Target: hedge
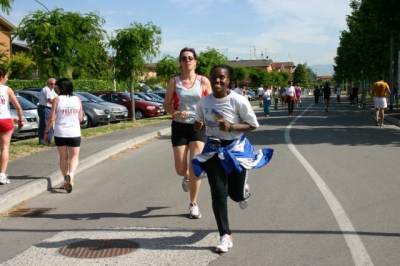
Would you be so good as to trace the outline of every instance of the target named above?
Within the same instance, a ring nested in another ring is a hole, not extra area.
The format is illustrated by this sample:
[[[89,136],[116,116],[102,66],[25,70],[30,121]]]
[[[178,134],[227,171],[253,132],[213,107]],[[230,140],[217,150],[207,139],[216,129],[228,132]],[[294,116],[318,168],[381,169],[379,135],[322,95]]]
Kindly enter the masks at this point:
[[[74,90],[75,91],[87,92],[104,91],[114,90],[114,86],[112,81],[100,80],[73,80]],[[8,80],[7,85],[15,91],[22,90],[23,88],[34,87],[44,87],[46,84],[41,81],[37,80]],[[130,91],[128,82],[118,82],[116,85],[116,91]]]

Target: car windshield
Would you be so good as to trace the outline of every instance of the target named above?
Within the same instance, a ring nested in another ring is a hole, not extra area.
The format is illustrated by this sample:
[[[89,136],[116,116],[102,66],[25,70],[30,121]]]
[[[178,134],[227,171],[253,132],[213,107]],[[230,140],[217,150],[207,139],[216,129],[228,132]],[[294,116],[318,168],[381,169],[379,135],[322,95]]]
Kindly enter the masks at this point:
[[[131,97],[130,93],[125,92],[121,94],[125,95],[124,96],[130,99],[131,99]],[[136,98],[135,97],[135,99],[136,99]]]
[[[138,97],[146,100],[149,101],[153,100],[153,99],[145,94],[139,93],[135,94],[137,93],[134,94],[138,96]]]
[[[28,110],[37,109],[37,106],[31,102],[24,98],[19,96],[16,97],[20,105],[23,110]],[[10,102],[10,109],[15,109],[14,105]]]
[[[81,102],[89,102],[89,100],[85,97],[82,95],[78,93],[74,93],[76,94],[72,94],[78,97],[79,99],[80,97]]]
[[[163,101],[164,99],[160,96],[156,94],[152,93],[147,93],[147,95],[148,95],[154,99],[157,100]]]
[[[78,92],[80,93],[76,93],[81,95],[83,96],[89,100],[93,102],[99,103],[100,102],[104,102],[106,101],[97,96],[90,93],[86,93]]]

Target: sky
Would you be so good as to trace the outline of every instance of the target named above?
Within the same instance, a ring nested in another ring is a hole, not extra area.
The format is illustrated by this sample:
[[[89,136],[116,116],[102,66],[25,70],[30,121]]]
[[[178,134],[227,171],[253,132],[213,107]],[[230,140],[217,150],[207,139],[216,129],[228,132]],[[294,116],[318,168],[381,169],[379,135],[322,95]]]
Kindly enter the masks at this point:
[[[99,12],[99,16],[105,19],[104,29],[111,36],[112,31],[129,27],[130,23],[137,22],[143,24],[150,22],[162,29],[160,53],[152,62],[156,62],[165,55],[178,56],[180,50],[184,47],[194,47],[197,53],[206,51],[208,47],[217,49],[230,60],[241,59],[246,60],[268,58],[276,62],[283,62],[292,61],[295,65],[299,63],[306,64],[311,67],[320,65],[320,69],[312,69],[319,75],[332,75],[324,72],[322,65],[333,65],[339,41],[340,32],[346,29],[346,16],[350,14],[351,10],[349,6],[350,0],[195,0],[47,0],[20,0],[15,0],[12,5],[12,9],[9,15],[2,13],[6,19],[16,26],[20,23],[23,17],[38,10],[61,8],[69,12],[78,12],[84,15],[90,12]]]

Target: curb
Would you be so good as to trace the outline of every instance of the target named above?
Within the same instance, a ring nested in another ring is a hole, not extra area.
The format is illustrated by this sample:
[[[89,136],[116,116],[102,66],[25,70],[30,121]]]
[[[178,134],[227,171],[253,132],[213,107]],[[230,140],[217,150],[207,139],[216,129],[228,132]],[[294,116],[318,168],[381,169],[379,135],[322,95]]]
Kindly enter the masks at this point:
[[[57,170],[49,174],[49,176],[29,183],[15,189],[6,193],[0,197],[0,213],[6,212],[11,208],[19,204],[23,201],[28,200],[41,194],[44,192],[52,190],[55,185],[60,184],[64,181],[61,171]],[[80,160],[76,174],[88,169],[110,157],[110,156],[118,153],[130,147],[149,140],[153,138],[165,135],[170,134],[172,128],[168,127],[145,135],[128,140],[96,153],[84,159]]]
[[[390,114],[389,116],[385,110],[385,121],[389,122],[394,125],[400,127],[400,120],[397,119],[390,116]],[[375,116],[375,108],[371,107],[369,109],[371,113],[373,113]]]

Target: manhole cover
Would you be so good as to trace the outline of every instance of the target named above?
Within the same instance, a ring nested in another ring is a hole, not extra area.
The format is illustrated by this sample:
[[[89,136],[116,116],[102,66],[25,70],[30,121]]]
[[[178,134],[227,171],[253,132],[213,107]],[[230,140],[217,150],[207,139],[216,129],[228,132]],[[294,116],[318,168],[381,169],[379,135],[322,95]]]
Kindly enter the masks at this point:
[[[126,240],[118,239],[100,239],[96,240],[88,240],[72,243],[60,249],[61,254],[69,257],[90,259],[91,258],[103,258],[119,256],[133,252],[137,250],[140,246],[135,242]]]

